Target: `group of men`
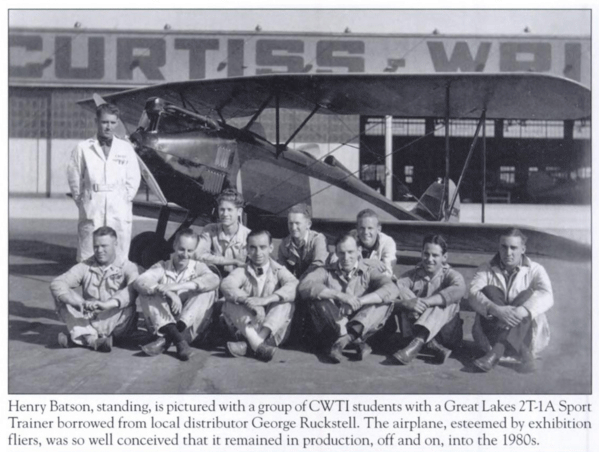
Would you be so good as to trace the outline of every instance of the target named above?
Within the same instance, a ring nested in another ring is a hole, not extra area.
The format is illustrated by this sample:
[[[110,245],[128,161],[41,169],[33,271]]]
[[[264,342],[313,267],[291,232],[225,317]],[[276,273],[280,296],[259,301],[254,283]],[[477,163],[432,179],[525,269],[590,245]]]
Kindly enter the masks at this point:
[[[177,358],[186,362],[192,354],[191,343],[200,343],[223,326],[229,339],[224,346],[232,357],[250,356],[265,362],[272,360],[277,348],[289,341],[324,351],[331,363],[339,363],[350,348],[359,361],[371,353],[370,337],[391,345],[397,336],[404,340],[389,352],[389,362],[408,366],[420,353],[427,353],[439,365],[445,362],[461,338],[460,301],[466,297],[477,314],[472,336],[485,354],[472,362],[475,367],[488,373],[505,354],[518,359],[523,372],[535,371],[535,359],[549,341],[549,329],[544,313],[554,304],[550,281],[543,267],[526,257],[526,237],[517,229],[506,230],[499,239],[499,253],[478,269],[468,289],[461,274],[449,266],[446,240],[435,234],[423,239],[420,264],[400,276],[394,275],[396,245],[393,239],[382,232],[377,214],[368,208],[358,213],[355,230],[342,234],[336,239],[334,252],[330,253],[324,235],[311,229],[311,210],[305,203],[294,206],[288,212],[289,235],[280,242],[277,259],[273,259],[273,239],[267,230],[251,231],[242,224],[243,197],[233,189],[225,189],[218,197],[218,223],[206,225],[199,234],[191,228],[177,231],[171,256],[139,275],[137,267],[126,259],[131,232],[130,211],[116,219],[109,207],[114,202],[119,210],[131,202],[139,183],[139,169],[128,172],[127,167],[137,165],[136,156],[126,141],[113,138],[107,145],[106,134],[112,137],[118,112],[109,106],[98,110],[98,136],[77,145],[69,169],[69,183],[80,211],[78,264],[52,282],[51,287],[58,313],[67,325],[68,334],[60,333],[58,340],[62,346],[78,345],[109,353],[115,340],[125,340],[137,327],[137,303],[154,338],[141,348],[149,356],[159,355],[175,345]]]

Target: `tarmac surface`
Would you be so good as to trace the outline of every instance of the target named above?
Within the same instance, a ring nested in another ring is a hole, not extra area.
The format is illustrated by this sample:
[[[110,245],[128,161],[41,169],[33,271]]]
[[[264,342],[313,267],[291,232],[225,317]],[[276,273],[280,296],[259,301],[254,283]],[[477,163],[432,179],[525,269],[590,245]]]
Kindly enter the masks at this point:
[[[347,360],[334,366],[324,358],[299,349],[279,349],[273,361],[267,364],[248,358],[230,358],[218,347],[196,348],[189,362],[179,362],[174,355],[174,348],[162,356],[148,357],[139,352],[139,345],[150,340],[141,323],[139,332],[130,343],[114,347],[110,354],[102,354],[82,348],[61,349],[56,340],[58,333],[66,330],[57,317],[48,287],[50,281],[75,263],[76,223],[48,207],[46,214],[29,215],[21,203],[11,203],[11,218],[9,226],[9,348],[8,379],[10,394],[69,394],[73,393],[114,394],[238,393],[243,394],[281,393],[414,394],[591,394],[591,263],[541,259],[537,260],[547,269],[553,284],[555,305],[548,313],[552,341],[539,362],[539,370],[533,374],[518,374],[512,363],[501,363],[489,374],[476,373],[470,363],[478,355],[473,346],[470,333],[473,313],[465,311],[460,314],[464,320],[464,344],[442,367],[419,358],[410,366],[387,365],[384,353],[374,353],[362,361],[354,361],[348,351]],[[450,254],[450,262],[469,281],[478,265],[491,257],[482,254]],[[419,261],[416,253],[400,253],[400,260],[394,272],[399,275]],[[135,219],[134,234],[153,228],[154,221]],[[26,214],[20,214],[12,207],[18,204]]]

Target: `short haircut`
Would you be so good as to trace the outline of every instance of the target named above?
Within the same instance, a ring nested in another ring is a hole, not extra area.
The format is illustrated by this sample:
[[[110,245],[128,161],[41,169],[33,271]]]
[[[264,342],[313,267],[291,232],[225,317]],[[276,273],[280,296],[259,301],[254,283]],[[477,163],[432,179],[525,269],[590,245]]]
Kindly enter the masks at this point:
[[[311,219],[312,214],[311,213],[311,207],[304,203],[299,203],[289,208],[288,213],[288,215],[293,213],[297,213],[302,214],[308,219]]]
[[[178,240],[183,237],[188,237],[194,239],[196,242],[196,246],[199,241],[199,237],[198,235],[193,229],[189,228],[185,228],[180,230],[176,233],[175,238],[173,243],[177,243]]]
[[[115,105],[110,103],[106,103],[99,105],[96,109],[96,118],[99,118],[98,119],[104,114],[117,115],[115,116],[120,117],[120,112],[119,108]]]
[[[352,240],[358,245],[358,242],[355,236],[355,235],[350,232],[348,232],[341,235],[336,239],[335,244],[335,248],[351,239]]]
[[[267,230],[263,229],[259,230],[253,230],[248,234],[247,239],[248,244],[251,237],[253,237],[257,236],[264,235],[268,237],[269,244],[272,244],[272,237],[271,233]]]
[[[520,238],[523,245],[525,245],[527,241],[527,237],[523,234],[521,230],[517,228],[507,228],[509,229],[505,229],[500,235],[500,239],[502,237],[518,237]]]
[[[242,195],[234,189],[229,188],[222,191],[218,196],[216,200],[219,206],[223,201],[227,201],[232,203],[238,208],[242,208],[244,205],[244,200]]]
[[[116,239],[117,239],[117,235],[116,231],[112,228],[108,226],[102,226],[94,231],[93,233],[93,237],[110,236]]]
[[[364,209],[357,214],[357,221],[358,221],[363,218],[375,218],[378,223],[379,219],[378,215],[376,212],[369,208],[365,209]]]
[[[442,254],[446,254],[447,252],[447,245],[446,241],[443,236],[434,234],[430,234],[425,237],[422,244],[422,248],[424,249],[425,245],[428,244],[434,244],[440,246],[441,250],[442,250]]]

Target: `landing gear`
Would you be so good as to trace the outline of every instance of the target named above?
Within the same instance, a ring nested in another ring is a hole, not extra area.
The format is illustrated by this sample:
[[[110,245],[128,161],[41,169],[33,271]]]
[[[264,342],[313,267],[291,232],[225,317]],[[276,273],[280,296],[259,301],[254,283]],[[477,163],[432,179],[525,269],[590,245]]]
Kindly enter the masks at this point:
[[[147,231],[138,235],[131,241],[129,255],[129,260],[147,269],[159,261],[168,259],[172,249],[175,234],[180,230],[187,228],[197,219],[198,214],[194,212],[188,212],[184,220],[180,225],[175,233],[168,241],[165,239],[166,229],[169,219],[171,210],[168,204],[161,207],[158,218],[158,222],[156,232]]]
[[[129,255],[129,260],[145,268],[149,268],[154,264],[159,261],[167,259],[171,250],[166,240],[155,232],[147,231],[138,235],[131,241]]]

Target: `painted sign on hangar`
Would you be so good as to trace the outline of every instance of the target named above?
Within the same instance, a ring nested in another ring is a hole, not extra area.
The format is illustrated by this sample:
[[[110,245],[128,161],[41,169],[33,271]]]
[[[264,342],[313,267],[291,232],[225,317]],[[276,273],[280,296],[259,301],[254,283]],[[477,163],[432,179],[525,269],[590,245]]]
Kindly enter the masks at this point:
[[[590,87],[590,39],[586,37],[497,36],[392,35],[247,33],[121,32],[94,30],[48,30],[12,29],[9,33],[9,85],[14,86],[105,86],[132,87],[158,83],[196,79],[233,77],[277,73],[426,73],[449,72],[530,72],[547,73],[571,79]]]

